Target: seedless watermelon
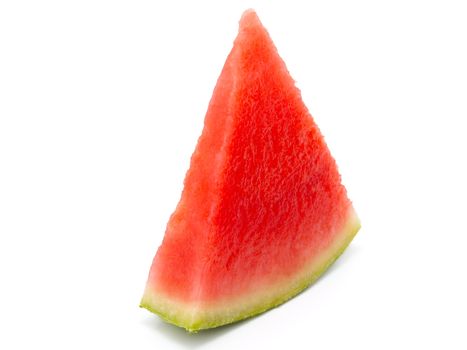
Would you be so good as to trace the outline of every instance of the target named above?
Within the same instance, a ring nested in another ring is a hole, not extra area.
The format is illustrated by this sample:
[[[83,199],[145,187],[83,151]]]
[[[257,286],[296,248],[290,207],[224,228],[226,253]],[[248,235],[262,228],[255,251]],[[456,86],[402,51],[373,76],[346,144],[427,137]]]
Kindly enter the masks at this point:
[[[346,248],[360,227],[359,221],[343,186],[335,163],[318,128],[302,101],[301,96],[269,36],[254,11],[248,10],[241,18],[239,32],[219,78],[206,114],[204,128],[191,160],[191,165],[186,175],[182,197],[168,223],[164,239],[153,260],[141,306],[161,316],[165,320],[193,332],[234,322],[265,311],[282,303],[300,292],[318,278]]]

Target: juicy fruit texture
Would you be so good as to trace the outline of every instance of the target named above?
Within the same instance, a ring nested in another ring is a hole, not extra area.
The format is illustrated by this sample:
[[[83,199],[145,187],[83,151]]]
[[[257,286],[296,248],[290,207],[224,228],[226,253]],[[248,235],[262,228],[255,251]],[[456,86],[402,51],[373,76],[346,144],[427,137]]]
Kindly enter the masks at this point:
[[[335,163],[318,128],[302,101],[301,96],[268,34],[254,12],[249,10],[242,16],[239,32],[216,85],[207,113],[203,131],[191,160],[180,202],[169,220],[163,242],[154,259],[141,305],[168,321],[191,331],[220,326],[257,314],[282,303],[298,293],[318,278],[348,245],[361,226],[343,186]]]

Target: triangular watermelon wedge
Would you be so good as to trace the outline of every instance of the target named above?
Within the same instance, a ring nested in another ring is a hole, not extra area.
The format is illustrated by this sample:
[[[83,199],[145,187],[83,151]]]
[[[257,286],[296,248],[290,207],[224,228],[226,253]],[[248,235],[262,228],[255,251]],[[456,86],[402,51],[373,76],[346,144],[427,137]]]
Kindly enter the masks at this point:
[[[215,327],[233,322],[261,313],[282,303],[299,293],[317,279],[342,253],[359,229],[360,224],[343,185],[336,165],[319,130],[301,99],[301,95],[269,36],[253,10],[247,10],[241,18],[239,32],[219,78],[205,118],[204,129],[193,154],[180,201],[168,223],[164,239],[153,261],[141,306],[161,316],[164,320],[191,331]]]

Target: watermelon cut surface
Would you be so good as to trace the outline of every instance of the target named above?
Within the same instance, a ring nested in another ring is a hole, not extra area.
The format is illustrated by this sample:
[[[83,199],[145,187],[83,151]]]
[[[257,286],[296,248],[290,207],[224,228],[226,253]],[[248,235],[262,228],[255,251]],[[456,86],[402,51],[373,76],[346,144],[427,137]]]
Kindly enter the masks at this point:
[[[344,188],[336,165],[319,130],[301,99],[301,95],[269,36],[253,10],[247,10],[241,18],[239,32],[219,78],[207,111],[204,128],[191,160],[190,168],[187,173],[181,198],[167,225],[166,233],[153,261],[141,305],[169,322],[192,331],[220,326],[255,315],[278,305],[293,297],[312,283],[332,264],[348,245],[361,226]]]

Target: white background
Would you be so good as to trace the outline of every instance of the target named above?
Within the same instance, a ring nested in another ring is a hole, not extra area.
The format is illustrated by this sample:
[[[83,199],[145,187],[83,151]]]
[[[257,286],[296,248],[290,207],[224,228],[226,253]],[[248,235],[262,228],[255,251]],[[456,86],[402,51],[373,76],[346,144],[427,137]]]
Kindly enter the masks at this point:
[[[1,1],[0,14],[0,349],[279,349],[283,348],[346,349],[467,349],[467,185],[467,11],[462,1],[340,1],[313,2],[195,1],[183,3],[172,1]],[[303,93],[303,97],[335,156],[350,196],[364,226],[345,254],[316,284],[283,306],[253,319],[230,326],[193,335],[160,321],[158,317],[138,307],[151,261],[163,236],[165,225],[178,200],[189,159],[202,128],[204,116],[215,82],[231,47],[243,9],[255,7]]]

